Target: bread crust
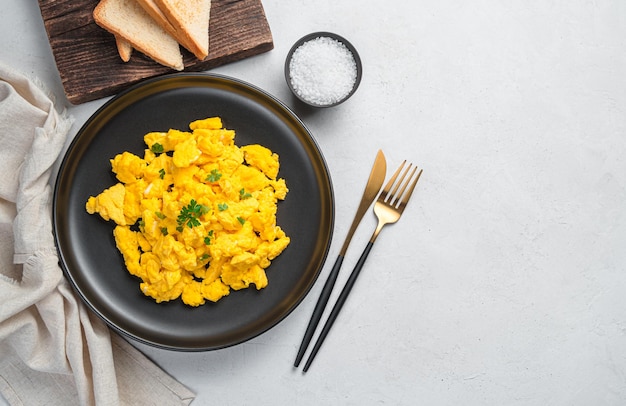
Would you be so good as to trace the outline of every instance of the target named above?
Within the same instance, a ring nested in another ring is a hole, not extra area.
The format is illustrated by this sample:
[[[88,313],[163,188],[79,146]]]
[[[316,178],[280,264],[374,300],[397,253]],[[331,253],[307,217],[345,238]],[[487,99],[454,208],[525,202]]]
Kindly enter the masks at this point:
[[[133,49],[131,44],[126,40],[116,35],[115,37],[116,45],[118,52],[119,55],[122,60],[122,61],[127,62],[130,60],[132,53]]]
[[[153,0],[176,31],[176,38],[179,38],[181,43],[200,60],[204,60],[208,56],[209,42],[209,27],[211,0]]]
[[[164,13],[161,10],[154,0],[136,0],[152,18],[164,29],[178,41],[180,45],[189,50],[190,50],[190,45],[188,45],[186,39],[179,36],[174,27],[168,20]]]

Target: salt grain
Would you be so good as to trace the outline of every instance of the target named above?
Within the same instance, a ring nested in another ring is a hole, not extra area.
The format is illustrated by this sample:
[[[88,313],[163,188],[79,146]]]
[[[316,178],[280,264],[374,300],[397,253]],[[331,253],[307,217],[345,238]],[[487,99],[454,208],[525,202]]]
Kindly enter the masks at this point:
[[[293,90],[299,97],[312,104],[323,106],[331,105],[340,102],[349,95],[355,85],[357,77],[357,66],[353,55],[347,47],[339,41],[328,37],[318,37],[304,43],[295,50],[289,63],[290,81]]]

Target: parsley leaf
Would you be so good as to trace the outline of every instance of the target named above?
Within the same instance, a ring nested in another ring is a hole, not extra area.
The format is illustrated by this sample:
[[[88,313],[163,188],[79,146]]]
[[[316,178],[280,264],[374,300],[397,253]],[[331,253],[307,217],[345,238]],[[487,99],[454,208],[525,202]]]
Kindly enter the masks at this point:
[[[162,144],[158,143],[154,143],[150,148],[152,152],[156,154],[160,154],[164,152],[164,148]]]
[[[219,203],[218,206],[218,210],[221,211],[226,211],[224,210],[228,209],[228,205],[225,203]]]
[[[199,204],[194,200],[196,199],[191,199],[190,203],[186,206],[182,208],[177,220],[178,225],[177,230],[181,232],[185,225],[190,228],[191,228],[201,225],[199,219],[203,214],[207,213],[209,209],[207,206]]]
[[[239,196],[241,200],[246,199],[251,197],[253,196],[249,193],[245,192],[245,190],[243,187],[239,192]]]
[[[160,179],[164,179],[164,177],[166,173],[164,169],[162,167],[159,171],[159,175]]]
[[[166,216],[162,213],[157,211],[156,213],[155,211],[155,216],[162,220],[166,218]]]
[[[237,219],[240,223],[241,224],[243,225],[244,224],[246,220],[241,217],[237,217]]]
[[[213,230],[210,230],[208,233],[207,237],[204,238],[204,242],[206,245],[210,245],[211,243],[214,232]]]
[[[162,234],[162,235],[166,236],[168,235],[168,231],[167,227],[162,227],[160,230]]]
[[[222,175],[217,169],[213,169],[210,173],[206,178],[205,180],[209,182],[216,182],[220,179]]]

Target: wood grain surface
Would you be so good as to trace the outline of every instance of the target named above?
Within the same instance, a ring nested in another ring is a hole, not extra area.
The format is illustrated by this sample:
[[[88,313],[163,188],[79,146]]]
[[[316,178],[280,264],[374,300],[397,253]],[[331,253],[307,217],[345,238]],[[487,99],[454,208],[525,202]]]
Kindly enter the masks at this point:
[[[169,68],[160,65],[136,50],[128,63],[123,63],[117,52],[114,36],[95,24],[92,13],[99,0],[38,0],[42,16],[56,63],[67,98],[73,104],[78,104],[115,94],[144,79],[175,72]],[[268,51],[274,48],[271,31],[265,15],[261,0],[213,0],[209,32],[209,55],[205,60],[199,61],[189,52],[181,47],[185,65],[185,71],[202,71]]]

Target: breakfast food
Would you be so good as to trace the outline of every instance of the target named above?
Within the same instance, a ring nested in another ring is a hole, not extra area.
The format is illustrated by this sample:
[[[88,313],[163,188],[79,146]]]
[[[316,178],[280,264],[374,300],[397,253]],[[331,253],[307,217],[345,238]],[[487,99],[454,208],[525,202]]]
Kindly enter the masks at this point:
[[[209,25],[211,2],[210,0],[154,0],[176,31],[175,37],[181,38],[184,43],[188,44],[187,47],[199,60],[204,60],[208,55],[209,39]]]
[[[116,46],[121,59],[125,62],[129,61],[132,54],[132,50],[133,50],[132,46],[129,42],[122,38],[118,36],[115,36]]]
[[[146,11],[134,0],[100,0],[93,13],[95,22],[100,26],[110,32],[118,38],[125,40],[133,47],[161,64],[180,71],[184,69],[183,61],[178,42],[152,19]]]
[[[191,122],[190,131],[170,130],[166,132],[150,132],[143,137],[147,146],[143,158],[126,151],[111,159],[112,170],[119,182],[86,201],[86,210],[116,224],[113,232],[117,248],[121,252],[128,272],[141,279],[140,288],[143,293],[159,302],[181,299],[188,306],[199,306],[208,301],[215,302],[235,290],[245,289],[253,283],[258,291],[269,284],[265,269],[290,244],[290,239],[276,222],[277,202],[286,198],[288,190],[284,179],[278,178],[279,157],[266,147],[256,144],[239,147],[234,143],[235,131],[223,128],[219,116]]]
[[[177,34],[176,30],[173,25],[169,22],[167,18],[161,9],[154,0],[136,0],[144,9],[155,21],[159,25],[163,28],[179,42],[179,44],[186,48],[186,49],[191,50],[191,46],[187,42],[184,37]],[[208,36],[207,38],[207,46],[208,44]],[[208,25],[208,18],[207,23]]]
[[[179,45],[193,53],[198,59],[203,60],[208,56],[209,38],[209,24],[211,4],[211,0],[101,0],[93,11],[94,21],[100,26],[114,35],[119,55],[124,62],[128,62],[133,47],[158,62],[175,70],[184,70],[184,65],[180,52]]]

